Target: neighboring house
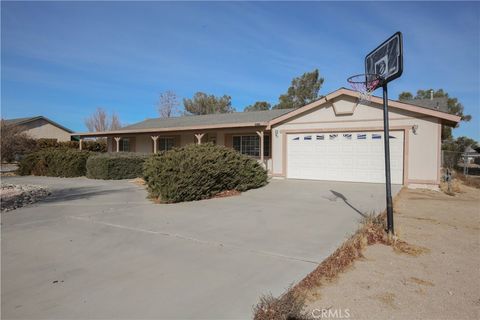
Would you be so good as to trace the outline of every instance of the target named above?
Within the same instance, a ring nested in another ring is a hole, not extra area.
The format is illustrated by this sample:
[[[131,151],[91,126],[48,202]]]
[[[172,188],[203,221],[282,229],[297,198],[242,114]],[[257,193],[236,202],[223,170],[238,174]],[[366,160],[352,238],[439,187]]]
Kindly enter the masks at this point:
[[[473,148],[471,147],[473,146],[469,146],[465,149],[463,157],[463,162],[466,156],[467,164],[477,163],[480,160],[478,160],[480,157],[480,153],[476,150],[475,149],[479,147]]]
[[[358,92],[342,88],[318,100],[298,109],[190,116],[162,119],[150,119],[113,131],[89,133],[75,133],[82,139],[88,137],[108,137],[108,151],[156,152],[191,143],[210,142],[233,148],[243,154],[254,157],[263,163],[272,176],[299,179],[307,179],[380,183],[385,181],[384,172],[383,114],[381,98],[373,97],[370,105],[358,104]],[[436,185],[440,182],[441,124],[454,126],[460,121],[460,117],[446,113],[396,101],[389,101],[390,113],[390,142],[392,183],[405,185],[422,184]]]
[[[72,136],[73,131],[45,117],[41,116],[32,117],[9,119],[4,119],[5,123],[21,127],[24,132],[28,134],[32,138],[37,139],[44,138],[53,139],[57,139],[57,141],[70,141]]]
[[[444,97],[434,98],[433,97],[429,99],[413,99],[405,101],[401,101],[403,102],[413,104],[422,107],[444,112],[448,112],[448,97]]]

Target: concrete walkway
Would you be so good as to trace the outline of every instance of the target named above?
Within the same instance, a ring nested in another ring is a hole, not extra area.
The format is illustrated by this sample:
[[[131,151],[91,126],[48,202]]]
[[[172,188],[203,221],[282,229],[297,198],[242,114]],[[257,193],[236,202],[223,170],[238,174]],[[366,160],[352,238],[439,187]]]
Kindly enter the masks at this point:
[[[82,178],[68,179],[37,177],[4,177],[3,182],[46,185],[52,189],[53,195],[43,202],[2,214],[2,318],[67,318],[244,319],[251,318],[252,308],[260,295],[269,292],[278,295],[290,284],[299,280],[315,268],[316,264],[327,256],[350,234],[354,232],[362,214],[381,210],[384,206],[384,185],[372,184],[284,180],[274,180],[264,188],[249,191],[239,196],[178,204],[158,205],[147,200],[144,188],[127,181],[101,181]],[[394,186],[397,193],[401,186]]]

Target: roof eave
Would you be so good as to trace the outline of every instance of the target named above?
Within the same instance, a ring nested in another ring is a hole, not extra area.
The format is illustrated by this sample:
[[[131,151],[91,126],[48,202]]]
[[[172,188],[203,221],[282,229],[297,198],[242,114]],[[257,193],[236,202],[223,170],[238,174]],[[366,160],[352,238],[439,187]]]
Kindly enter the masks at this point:
[[[71,136],[88,137],[101,137],[117,135],[134,134],[143,134],[163,132],[172,132],[197,131],[218,129],[239,128],[243,128],[250,127],[254,128],[261,127],[267,127],[268,123],[264,121],[262,122],[234,123],[226,124],[220,124],[210,125],[181,127],[161,128],[130,129],[126,130],[118,130],[98,132],[88,132],[72,133]]]
[[[286,121],[292,118],[322,105],[330,100],[334,99],[342,95],[358,98],[358,93],[354,91],[345,88],[341,88],[329,94],[323,98],[285,114],[270,121],[267,128],[269,129],[273,126]],[[426,108],[420,107],[415,105],[393,100],[389,100],[389,106],[395,108],[439,118],[444,125],[455,126],[461,121],[461,117],[447,113]],[[371,101],[378,104],[383,104],[383,99],[372,95]]]

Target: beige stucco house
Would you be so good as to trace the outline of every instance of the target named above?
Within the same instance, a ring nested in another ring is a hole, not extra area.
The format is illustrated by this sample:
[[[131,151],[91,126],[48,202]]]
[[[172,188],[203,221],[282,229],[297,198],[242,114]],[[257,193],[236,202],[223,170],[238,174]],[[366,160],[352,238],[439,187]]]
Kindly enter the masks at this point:
[[[3,120],[8,124],[18,126],[33,139],[38,139],[42,138],[51,139],[55,139],[58,141],[70,141],[73,131],[45,117],[41,116],[34,116],[36,117],[17,118],[13,119],[9,119]]]
[[[381,98],[372,97],[370,104],[359,104],[357,92],[342,88],[314,102],[295,110],[277,110],[179,117],[163,119],[149,119],[115,131],[91,133],[76,133],[81,139],[94,136],[108,137],[108,151],[155,152],[192,143],[210,142],[235,149],[262,162],[272,176],[293,179],[306,179],[381,183],[385,181],[384,171],[383,111]],[[391,166],[392,183],[407,185],[436,185],[440,182],[441,125],[454,126],[460,121],[460,117],[443,112],[396,101],[389,100]]]

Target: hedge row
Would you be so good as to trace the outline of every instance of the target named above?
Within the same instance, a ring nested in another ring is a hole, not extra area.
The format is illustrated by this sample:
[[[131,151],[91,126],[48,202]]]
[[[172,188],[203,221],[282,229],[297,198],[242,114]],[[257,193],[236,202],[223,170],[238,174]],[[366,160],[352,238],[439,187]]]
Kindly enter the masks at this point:
[[[83,151],[67,148],[47,148],[30,154],[20,161],[18,170],[18,174],[23,175],[31,175],[62,177],[72,177],[85,176],[86,172],[86,163],[88,158],[92,153],[88,151]]]
[[[120,152],[122,153],[112,153],[96,154],[89,157],[86,164],[87,174],[87,178],[108,180],[129,179],[142,177],[143,173],[143,165],[147,156],[146,154],[128,153]]]
[[[33,152],[44,149],[51,148],[66,148],[79,149],[79,141],[57,141],[57,139],[52,139],[42,138],[36,140],[36,145],[34,149],[29,151]],[[107,146],[106,139],[100,139],[98,140],[84,140],[82,143],[82,149],[87,151],[98,152],[107,152]]]
[[[220,192],[233,190],[242,191],[263,186],[267,183],[267,172],[256,160],[240,154],[232,149],[208,144],[197,145],[193,144],[181,148],[176,148],[167,152],[149,156],[145,154],[129,153],[109,153],[103,154],[67,148],[48,148],[29,154],[20,162],[18,171],[20,175],[36,175],[62,177],[72,177],[85,176],[96,179],[129,179],[144,176],[150,196],[165,202],[175,202],[199,200],[213,197]]]
[[[209,198],[223,191],[232,190],[242,191],[263,186],[267,183],[267,172],[256,160],[240,154],[232,149],[211,144],[192,144],[181,148],[171,150],[165,153],[152,156],[146,160],[144,168],[144,177],[151,197],[156,198],[164,202],[176,202],[197,200]]]
[[[95,179],[127,179],[141,177],[143,172],[143,164],[147,156],[143,154],[127,153],[96,153],[88,151],[68,148],[46,148],[36,152],[31,153],[20,161],[17,173],[21,175],[56,176],[57,177],[72,177],[85,176]]]

